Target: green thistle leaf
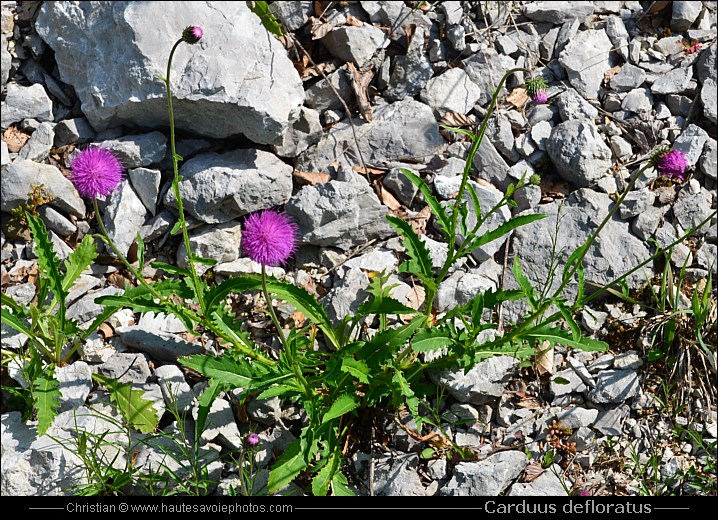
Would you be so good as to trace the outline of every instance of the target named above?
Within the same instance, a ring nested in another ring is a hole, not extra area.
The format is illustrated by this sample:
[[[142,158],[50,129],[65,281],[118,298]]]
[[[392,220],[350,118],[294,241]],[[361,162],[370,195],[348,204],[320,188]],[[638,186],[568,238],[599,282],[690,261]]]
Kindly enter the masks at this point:
[[[36,378],[33,383],[33,405],[37,415],[38,426],[37,424],[38,435],[44,435],[50,427],[54,419],[57,415],[60,404],[61,394],[59,390],[59,382],[52,376]]]
[[[141,433],[150,433],[154,432],[159,422],[158,412],[155,408],[153,402],[144,398],[145,391],[133,387],[132,383],[121,383],[115,379],[98,374],[94,374],[92,378],[105,386],[108,390],[111,401],[115,404],[127,423]]]
[[[328,411],[323,416],[321,423],[324,424],[357,408],[360,404],[357,396],[353,395],[343,394],[333,403]]]
[[[65,274],[62,280],[62,286],[64,291],[68,291],[79,277],[97,257],[97,253],[94,241],[92,235],[86,235],[76,248],[67,258],[64,263],[65,269]]]

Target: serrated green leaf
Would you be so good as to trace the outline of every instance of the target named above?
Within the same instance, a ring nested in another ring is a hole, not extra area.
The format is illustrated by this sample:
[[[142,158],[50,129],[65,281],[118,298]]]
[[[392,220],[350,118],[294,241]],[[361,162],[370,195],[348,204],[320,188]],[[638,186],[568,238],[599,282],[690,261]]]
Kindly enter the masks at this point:
[[[430,287],[436,286],[433,276],[433,265],[428,248],[425,244],[407,222],[397,217],[391,215],[387,215],[387,219],[390,225],[404,238],[403,243],[406,249],[406,253],[412,260],[406,263],[406,267],[410,273],[416,275],[426,285]]]
[[[532,285],[528,279],[524,274],[522,269],[520,260],[518,256],[514,256],[512,268],[512,273],[524,296],[532,300],[533,300],[534,289]]]
[[[59,382],[53,376],[39,377],[33,381],[33,406],[37,415],[38,426],[37,424],[38,435],[44,435],[50,427],[54,419],[57,415],[60,404],[61,394],[59,390]]]
[[[273,494],[292,482],[308,465],[302,452],[300,444],[300,439],[297,439],[286,448],[270,471],[268,482],[268,490],[269,494]]]
[[[212,312],[210,317],[216,328],[217,332],[221,334],[223,338],[235,345],[243,345],[248,348],[253,348],[251,339],[248,333],[244,331],[237,331],[228,324],[224,319],[224,314],[220,316],[219,312],[215,311]]]
[[[312,481],[312,492],[314,496],[325,496],[327,495],[334,476],[341,464],[341,458],[336,453],[332,453],[328,461],[320,470]]]
[[[604,351],[608,350],[608,344],[599,340],[582,336],[577,340],[572,339],[569,333],[559,327],[550,327],[550,325],[546,325],[535,329],[523,336],[526,338],[533,338],[541,342],[545,340],[549,341],[552,345],[559,344],[575,348],[586,351]]]
[[[577,295],[575,299],[575,307],[581,306],[583,301],[585,290],[585,269],[583,265],[583,262],[579,262],[577,270],[578,280]]]
[[[198,398],[198,408],[197,419],[195,424],[196,432],[196,438],[200,438],[205,426],[214,401],[221,391],[223,387],[217,380],[211,379],[207,387]]]
[[[21,319],[20,319],[9,311],[8,309],[3,307],[0,312],[2,317],[2,323],[6,324],[18,332],[20,332],[32,338],[34,335]]]
[[[349,487],[347,478],[341,471],[337,471],[334,475],[332,479],[332,494],[335,496],[355,496],[355,494]]]
[[[419,401],[414,392],[411,388],[408,381],[400,371],[396,370],[392,377],[392,382],[398,385],[400,392],[403,397],[410,412],[414,418],[420,417],[418,409]]]
[[[406,177],[419,189],[428,205],[430,206],[432,212],[436,218],[440,229],[444,233],[444,238],[448,239],[451,234],[450,220],[444,208],[439,202],[433,194],[431,188],[419,177],[408,169],[401,168],[401,173]]]
[[[105,311],[125,307],[131,308],[136,312],[151,312],[171,314],[180,319],[188,330],[194,330],[194,325],[190,317],[191,313],[186,312],[183,308],[155,301],[154,295],[143,285],[127,289],[121,295],[107,295],[95,298],[95,302],[105,307]],[[163,296],[169,297],[175,295],[185,299],[191,297],[191,293],[188,287],[181,280],[173,279],[168,279],[152,283],[154,290]]]
[[[171,230],[169,234],[173,236],[179,234],[182,229],[182,225],[180,220],[176,221]]]
[[[301,390],[295,386],[289,385],[283,384],[285,385],[276,385],[268,388],[258,395],[256,399],[260,400],[264,400],[279,396],[284,396],[288,394],[297,393]]]
[[[198,372],[204,376],[215,380],[232,388],[245,388],[251,386],[253,381],[246,366],[228,356],[216,357],[204,355],[196,355],[178,359],[181,364]]]
[[[248,3],[251,11],[259,17],[263,25],[267,31],[280,37],[284,35],[281,27],[271,10],[270,10],[266,1],[250,1]]]
[[[96,246],[92,235],[86,235],[71,254],[64,260],[65,273],[62,280],[62,287],[65,292],[69,291],[73,284],[95,259],[97,256]]]
[[[189,269],[183,268],[162,262],[156,261],[150,263],[152,268],[157,269],[161,269],[167,273],[182,276],[191,276]]]
[[[191,258],[193,262],[209,266],[213,266],[217,264],[217,260],[192,255]]]
[[[153,402],[144,398],[145,393],[144,391],[133,387],[132,383],[121,383],[115,379],[98,374],[93,374],[93,378],[102,384],[107,388],[111,400],[129,424],[138,431],[142,433],[150,433],[154,432],[159,422],[159,417]]]
[[[362,360],[372,369],[379,369],[384,362],[395,354],[396,350],[405,344],[416,332],[420,328],[426,323],[426,317],[423,315],[414,317],[411,322],[401,327],[384,331],[374,335],[371,340],[362,345],[358,353],[357,357]]]
[[[138,230],[137,235],[137,246],[138,268],[138,272],[142,273],[144,268],[145,256],[145,244],[140,232]]]
[[[10,307],[14,312],[14,313],[18,314],[23,312],[23,307],[18,304],[11,296],[4,293],[5,292],[0,292],[0,305]]]
[[[334,401],[328,411],[324,415],[320,424],[325,424],[331,420],[350,412],[360,406],[360,403],[358,397],[354,395],[344,394]]]
[[[336,349],[340,348],[340,344],[324,307],[319,303],[315,297],[305,290],[290,284],[268,277],[266,284],[269,292],[288,302],[301,312],[323,332],[325,336]],[[207,293],[205,300],[207,309],[211,310],[224,305],[224,300],[228,294],[235,292],[241,293],[253,290],[261,290],[262,285],[261,277],[252,275],[246,275],[231,278],[211,288]]]
[[[60,273],[60,262],[54,250],[53,244],[50,240],[43,220],[28,213],[26,213],[27,222],[32,232],[34,242],[36,246],[33,252],[36,254],[40,273],[44,276],[55,296],[59,301],[63,302],[67,293],[63,289],[62,277]]]
[[[426,352],[438,350],[445,347],[451,346],[455,341],[450,337],[449,332],[441,329],[434,328],[432,329],[423,329],[418,331],[411,341],[412,349],[416,352]]]
[[[566,308],[565,304],[559,302],[557,305],[559,311],[569,327],[572,333],[572,339],[577,342],[581,336],[581,330],[579,326],[574,319],[570,311]]]
[[[383,296],[385,297],[376,297],[363,302],[357,309],[355,316],[366,316],[370,314],[414,314],[418,311],[409,307],[390,297]]]
[[[538,213],[540,214],[520,215],[516,216],[492,230],[487,232],[476,238],[471,240],[470,250],[473,250],[497,239],[512,231],[517,228],[542,219],[546,218],[547,215]]]
[[[350,357],[347,357],[342,360],[341,371],[350,374],[362,383],[369,384],[370,369],[364,362]]]

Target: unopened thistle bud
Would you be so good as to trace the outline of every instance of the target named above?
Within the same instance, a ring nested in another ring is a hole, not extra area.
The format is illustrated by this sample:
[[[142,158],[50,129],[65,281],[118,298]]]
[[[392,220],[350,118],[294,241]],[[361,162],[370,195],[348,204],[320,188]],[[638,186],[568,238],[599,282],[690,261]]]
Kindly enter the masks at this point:
[[[197,26],[190,25],[183,30],[182,37],[183,41],[189,44],[195,44],[199,42],[203,36],[203,31],[201,27]]]

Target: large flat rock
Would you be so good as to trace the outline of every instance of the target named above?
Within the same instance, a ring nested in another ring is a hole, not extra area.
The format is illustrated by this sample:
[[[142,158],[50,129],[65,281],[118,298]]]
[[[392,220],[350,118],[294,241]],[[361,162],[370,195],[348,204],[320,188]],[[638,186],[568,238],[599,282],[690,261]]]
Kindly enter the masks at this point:
[[[243,134],[256,143],[275,143],[289,123],[290,113],[303,104],[304,94],[300,78],[280,43],[264,29],[259,18],[248,9],[245,2],[130,2],[92,2],[48,2],[43,4],[36,23],[37,32],[54,51],[61,79],[72,86],[80,99],[85,116],[97,131],[120,125],[151,128],[168,126],[168,117],[165,84],[154,75],[165,75],[170,51],[186,26],[194,24],[204,28],[204,36],[198,45],[180,44],[175,52],[171,77],[176,125],[178,129],[210,137],[221,138]]]

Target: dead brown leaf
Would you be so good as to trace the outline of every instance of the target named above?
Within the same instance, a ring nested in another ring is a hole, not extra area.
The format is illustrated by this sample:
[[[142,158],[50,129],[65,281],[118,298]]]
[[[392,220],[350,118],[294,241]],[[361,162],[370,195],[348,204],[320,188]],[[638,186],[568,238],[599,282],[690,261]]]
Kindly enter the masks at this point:
[[[107,278],[108,283],[114,286],[124,290],[127,285],[131,285],[130,280],[122,275],[118,270],[108,275]]]
[[[9,126],[2,135],[2,139],[7,145],[9,153],[18,153],[29,139],[31,137],[15,127]]]
[[[353,63],[349,62],[347,66],[352,78],[352,87],[355,93],[356,98],[360,114],[367,122],[371,122],[373,118],[372,110],[368,92],[369,86],[374,76],[374,71],[371,69],[361,72],[357,69]]]
[[[379,191],[380,199],[385,206],[392,210],[398,210],[402,206],[400,202],[387,190],[381,185],[379,185]]]
[[[451,111],[447,111],[442,117],[439,123],[441,125],[458,128],[465,128],[472,127],[475,123],[475,119],[473,116]]]
[[[366,168],[359,166],[352,166],[353,170],[358,173],[364,175],[370,174],[371,175],[381,175],[385,174],[387,170],[368,167]]]
[[[420,236],[426,233],[426,226],[428,221],[431,216],[431,208],[427,205],[414,216],[409,219],[410,224],[415,233]]]
[[[612,68],[607,70],[604,74],[604,80],[607,84],[611,79],[611,78],[621,70],[621,66],[616,66]]]
[[[529,97],[526,91],[523,87],[517,87],[507,96],[506,101],[511,104],[518,108],[522,107],[529,99]]]
[[[548,340],[544,340],[542,344],[536,353],[535,360],[535,368],[539,376],[550,375],[554,374],[554,348]]]
[[[295,311],[295,312],[291,314],[290,319],[294,324],[295,329],[296,328],[301,328],[304,324],[306,320],[306,316],[300,311]]]
[[[518,407],[531,410],[535,410],[543,408],[542,404],[540,402],[537,398],[530,396],[526,396],[520,399],[516,404]]]
[[[107,323],[102,323],[98,328],[99,332],[102,333],[104,339],[108,339],[112,337],[114,335],[114,331],[112,327]]]
[[[672,1],[657,1],[652,3],[652,4],[647,11],[648,14],[656,13],[663,10],[672,5]]]
[[[346,23],[351,26],[360,27],[364,25],[365,25],[365,23],[359,19],[354,16],[350,15],[346,17]]]
[[[420,286],[414,286],[407,294],[408,306],[418,311],[425,300],[425,289]]]
[[[324,22],[317,18],[311,18],[311,27],[310,31],[312,35],[312,40],[317,40],[322,38],[328,34],[332,30],[336,27],[335,23]]]
[[[524,482],[528,483],[534,480],[544,472],[544,471],[540,464],[536,463],[537,462],[533,462],[526,466],[524,478]]]
[[[326,173],[316,172],[306,172],[295,170],[293,173],[294,178],[298,180],[302,184],[313,186],[319,184],[323,184],[327,182],[331,179],[330,175]]]

